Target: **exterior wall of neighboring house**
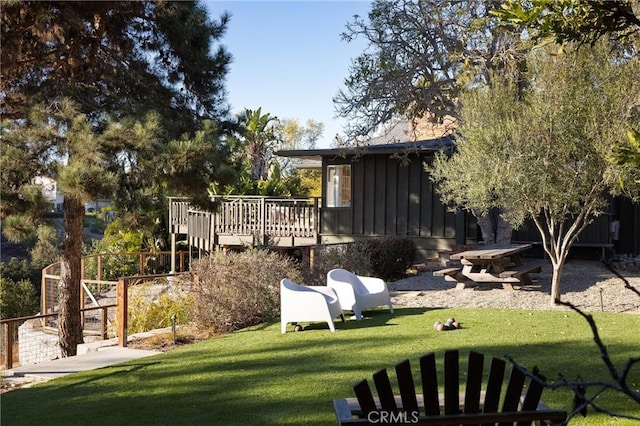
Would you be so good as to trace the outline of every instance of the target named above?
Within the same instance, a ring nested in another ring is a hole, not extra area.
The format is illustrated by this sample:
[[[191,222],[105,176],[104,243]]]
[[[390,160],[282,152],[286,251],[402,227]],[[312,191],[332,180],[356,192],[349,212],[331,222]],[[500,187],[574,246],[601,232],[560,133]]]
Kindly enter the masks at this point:
[[[42,186],[42,191],[43,195],[50,205],[51,211],[61,211],[64,200],[62,193],[58,192],[57,187],[57,182],[53,179],[43,176],[39,176],[34,179],[34,184]]]
[[[58,191],[57,184],[55,180],[48,177],[40,176],[34,178],[33,183],[41,186],[43,195],[50,205],[51,211],[55,211],[59,212],[62,211],[64,200],[64,195]],[[85,204],[85,212],[97,211],[112,204],[112,201],[108,199],[98,199]]]

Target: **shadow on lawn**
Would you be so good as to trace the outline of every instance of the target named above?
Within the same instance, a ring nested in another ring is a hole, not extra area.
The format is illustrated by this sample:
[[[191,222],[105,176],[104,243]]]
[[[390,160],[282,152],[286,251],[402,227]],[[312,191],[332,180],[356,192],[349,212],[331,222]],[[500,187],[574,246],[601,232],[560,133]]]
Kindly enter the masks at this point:
[[[481,351],[486,357],[508,354],[530,370],[536,366],[552,381],[560,373],[571,379],[580,374],[584,380],[608,377],[596,347],[589,338],[578,341],[559,336],[547,342],[529,344],[513,341],[487,342],[486,336],[468,332],[452,333],[415,333],[415,327],[423,326],[420,315],[441,309],[403,308],[392,314],[384,310],[367,311],[364,321],[349,320],[345,325],[335,321],[339,331],[332,333],[321,324],[314,324],[312,328],[315,332],[281,335],[278,324],[232,334],[181,348],[149,359],[148,363],[138,361],[65,378],[40,387],[20,390],[3,395],[3,424],[33,424],[44,419],[50,424],[64,424],[66,411],[89,414],[101,424],[336,424],[331,401],[336,398],[353,396],[352,385],[381,368],[388,368],[393,375],[393,367],[405,358],[417,365],[420,355],[435,351],[440,372],[444,349],[457,348],[465,361],[469,350]],[[558,391],[544,393],[542,401],[554,407],[570,408],[572,393]],[[615,344],[616,359],[623,359],[637,352],[637,343],[629,342]],[[606,400],[620,408],[631,407],[628,401],[614,397]],[[527,319],[523,324],[535,324],[536,317],[523,316]],[[629,379],[636,383],[640,378],[635,370]],[[508,332],[503,327],[497,334]]]
[[[364,310],[362,321],[358,321],[350,317],[349,311],[344,311],[345,323],[337,319],[333,321],[337,331],[344,330],[352,330],[364,328],[387,326],[396,326],[397,324],[389,322],[395,318],[406,316],[422,315],[426,312],[438,310],[443,308],[429,308],[418,307],[414,308],[396,308],[394,313],[390,313],[388,309],[383,310],[379,309],[375,310]],[[304,330],[319,330],[324,329],[329,330],[327,323],[313,322],[304,325]]]

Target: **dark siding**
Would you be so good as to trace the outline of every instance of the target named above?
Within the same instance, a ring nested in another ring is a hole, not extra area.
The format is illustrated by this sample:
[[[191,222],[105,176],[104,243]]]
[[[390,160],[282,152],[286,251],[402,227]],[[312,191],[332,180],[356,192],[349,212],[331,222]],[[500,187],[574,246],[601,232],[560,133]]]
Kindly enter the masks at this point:
[[[352,162],[352,208],[323,208],[323,222],[322,233],[326,235],[369,235],[404,236],[443,239],[455,239],[456,216],[442,205],[424,168],[424,163],[427,157],[409,156],[409,163],[404,164],[388,155],[365,155]],[[350,159],[331,161],[332,165]]]
[[[607,214],[603,214],[595,219],[580,235],[576,241],[577,244],[605,244],[610,243],[609,230],[611,215]],[[538,230],[532,220],[527,220],[520,228],[514,231],[512,239],[515,241],[532,242],[541,242],[541,238]]]
[[[628,198],[618,198],[615,209],[616,215],[614,218],[620,221],[620,226],[618,235],[618,239],[613,241],[616,253],[636,255],[640,255],[640,204],[631,202]]]
[[[385,210],[385,228],[383,234],[386,235],[397,235],[396,231],[398,194],[398,162],[395,160],[387,157],[386,164],[386,182],[385,189],[386,187]]]
[[[397,173],[398,179],[397,205],[396,230],[397,235],[404,236],[409,235],[408,228],[409,191],[410,168],[408,164],[402,164],[398,163]]]
[[[411,236],[420,236],[420,227],[421,209],[420,194],[422,185],[427,183],[426,175],[423,171],[422,158],[413,158],[409,166],[408,197],[408,220],[407,233]]]
[[[365,234],[364,226],[366,209],[365,208],[365,199],[367,195],[366,186],[364,161],[357,161],[352,164],[352,196],[353,218],[353,234]]]
[[[367,157],[360,159],[359,163],[364,171],[364,186],[356,189],[360,191],[364,194],[363,215],[364,220],[363,229],[363,235],[373,235],[375,230],[375,209],[376,191],[375,187],[376,181],[376,173],[375,162],[373,158]]]
[[[375,156],[375,186],[372,190],[375,194],[375,200],[373,208],[374,210],[374,233],[377,235],[385,235],[386,215],[385,210],[387,193],[386,182],[386,160],[384,156]]]
[[[421,207],[422,211],[421,215],[420,232],[420,237],[429,237],[433,236],[432,224],[433,222],[433,213],[434,215],[432,199],[433,184],[430,180],[423,183],[420,197],[421,199]]]
[[[446,213],[446,209],[435,192],[434,193],[432,189],[430,196],[433,208],[432,227],[432,236],[439,237],[445,237]]]
[[[456,216],[454,212],[450,212],[445,207],[445,234],[444,234],[446,238],[455,238],[456,234]]]

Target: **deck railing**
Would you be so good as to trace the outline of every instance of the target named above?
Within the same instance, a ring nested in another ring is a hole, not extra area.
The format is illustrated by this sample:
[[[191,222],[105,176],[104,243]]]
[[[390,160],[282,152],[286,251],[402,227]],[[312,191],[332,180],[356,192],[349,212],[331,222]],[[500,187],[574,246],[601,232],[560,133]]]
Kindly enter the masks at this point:
[[[277,238],[305,239],[307,241],[317,238],[319,231],[319,199],[262,197],[258,196],[217,196],[212,198],[217,208],[211,212],[200,210],[189,205],[187,200],[183,198],[170,198],[169,219],[173,232],[188,234],[191,240],[201,242],[206,246],[211,246],[222,237],[229,236],[259,236],[266,240]]]

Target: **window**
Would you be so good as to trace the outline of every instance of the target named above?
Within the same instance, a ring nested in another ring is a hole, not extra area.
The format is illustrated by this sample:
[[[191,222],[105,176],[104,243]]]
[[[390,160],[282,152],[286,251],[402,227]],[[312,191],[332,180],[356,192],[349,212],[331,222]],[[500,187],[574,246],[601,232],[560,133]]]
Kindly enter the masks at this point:
[[[351,165],[335,165],[327,167],[327,207],[351,207]]]

